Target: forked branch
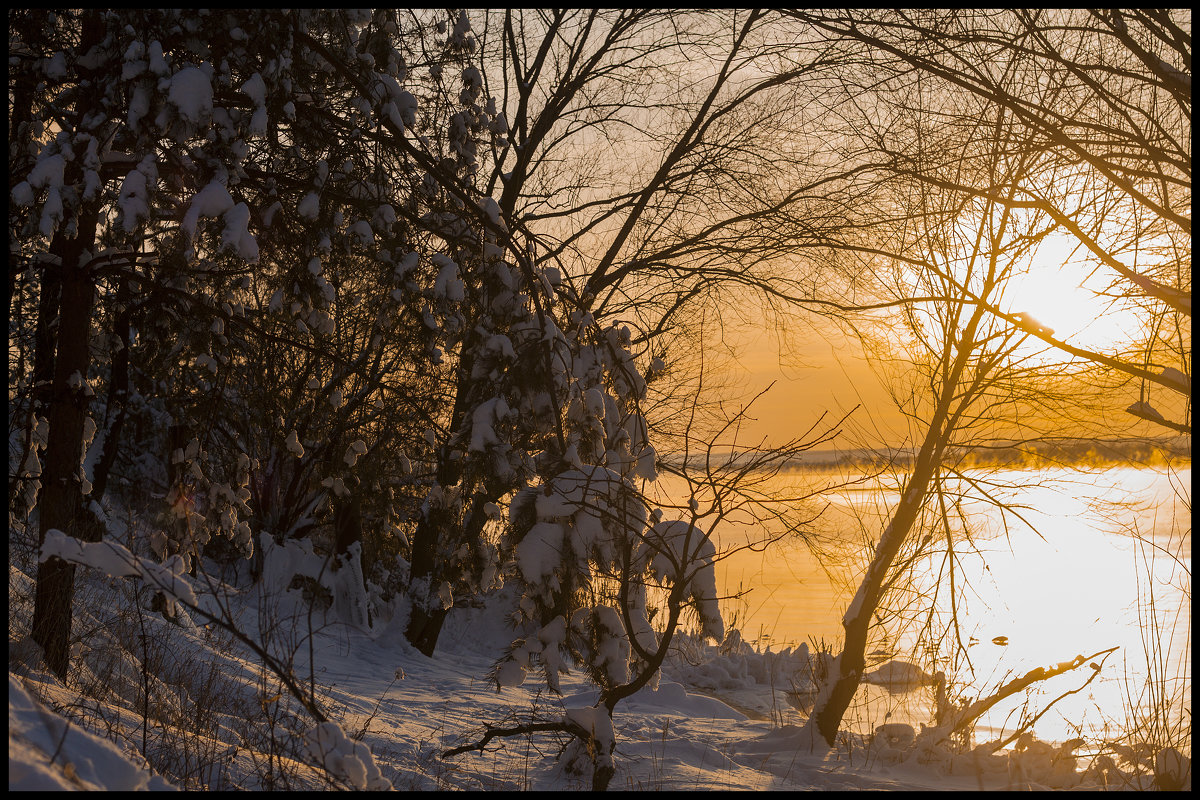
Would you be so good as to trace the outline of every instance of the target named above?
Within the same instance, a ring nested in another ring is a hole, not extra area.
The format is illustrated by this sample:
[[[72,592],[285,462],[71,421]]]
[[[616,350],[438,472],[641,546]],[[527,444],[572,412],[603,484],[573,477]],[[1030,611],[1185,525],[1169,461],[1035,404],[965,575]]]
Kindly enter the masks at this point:
[[[448,758],[468,752],[475,751],[485,752],[488,744],[494,739],[511,737],[544,732],[560,732],[567,733],[586,741],[589,737],[588,733],[579,726],[566,720],[551,722],[537,722],[504,728],[488,725],[482,738],[477,742],[452,748],[442,753],[441,758]]]
[[[940,741],[965,728],[997,704],[1037,683],[1050,679],[1074,670],[1084,664],[1090,664],[1095,673],[1099,672],[1103,660],[1119,648],[1115,646],[1088,656],[1078,655],[1072,660],[1063,662],[1051,667],[1039,667],[1004,684],[988,697],[977,700],[951,716],[948,720],[921,733],[927,740]]]

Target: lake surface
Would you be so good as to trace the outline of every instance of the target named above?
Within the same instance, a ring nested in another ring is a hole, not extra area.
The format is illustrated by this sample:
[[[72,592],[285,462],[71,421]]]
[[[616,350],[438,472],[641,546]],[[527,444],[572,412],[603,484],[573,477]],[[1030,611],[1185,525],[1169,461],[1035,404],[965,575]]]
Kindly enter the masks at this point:
[[[1096,679],[1084,690],[1060,701],[1035,726],[1041,739],[1064,740],[1083,730],[1093,736],[1115,737],[1128,727],[1128,697],[1144,697],[1147,686],[1167,689],[1174,713],[1190,721],[1191,637],[1191,514],[1190,465],[1178,469],[1112,468],[1087,471],[996,469],[970,475],[982,481],[997,501],[1020,506],[1015,513],[1002,513],[996,505],[965,498],[948,514],[962,517],[948,546],[942,534],[917,559],[892,599],[904,612],[875,627],[867,667],[892,657],[943,670],[968,685],[964,696],[975,697],[1033,669],[1116,647]],[[805,508],[820,515],[807,529],[812,545],[791,537],[760,552],[736,551],[718,565],[718,589],[728,596],[750,591],[722,605],[728,626],[731,617],[746,639],[777,648],[824,639],[840,650],[843,614],[897,499],[899,477],[891,476],[828,492]],[[927,721],[928,693],[891,694],[876,687],[864,687],[859,712],[868,728],[890,711],[890,720]],[[719,524],[714,535],[722,551],[760,540],[771,525],[744,519]],[[794,493],[839,482],[834,473],[805,472],[776,476],[774,489]],[[1092,671],[1087,666],[1038,686],[1033,705],[1039,705],[1082,684]],[[932,606],[939,615],[928,630],[943,630],[956,612],[959,632],[942,640],[935,656],[919,634]],[[987,715],[981,727],[1012,730],[1021,712],[1016,698]],[[680,497],[684,485],[664,477],[660,490]],[[955,554],[953,599],[948,591],[951,548]]]

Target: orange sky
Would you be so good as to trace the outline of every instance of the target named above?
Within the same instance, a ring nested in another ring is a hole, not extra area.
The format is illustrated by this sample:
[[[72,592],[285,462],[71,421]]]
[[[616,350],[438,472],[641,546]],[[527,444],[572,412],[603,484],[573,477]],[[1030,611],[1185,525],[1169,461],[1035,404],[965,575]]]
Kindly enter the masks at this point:
[[[739,353],[732,371],[749,398],[775,381],[770,391],[756,401],[750,414],[755,419],[743,427],[746,444],[757,443],[765,437],[768,444],[780,444],[804,434],[823,412],[828,412],[825,422],[836,420],[856,405],[861,404],[845,427],[848,434],[818,449],[859,447],[902,439],[907,425],[866,361],[857,342],[843,337],[831,330],[823,336],[814,333],[794,338],[781,357],[779,343],[773,334],[761,330],[742,333],[732,338]]]
[[[747,400],[775,380],[773,389],[756,401],[749,416],[754,418],[742,427],[741,445],[756,445],[765,438],[768,445],[777,445],[804,434],[823,412],[828,412],[827,423],[837,419],[857,404],[861,404],[844,427],[845,433],[832,443],[821,445],[819,450],[910,445],[916,433],[896,407],[856,341],[831,330],[794,337],[782,355],[775,335],[764,330],[743,330],[724,338],[737,354],[730,365],[733,381]],[[1139,421],[1124,412],[1125,407],[1138,399],[1138,386],[1133,382],[1114,391],[1104,403],[1106,424],[1087,428],[1111,431],[1113,437],[1139,436],[1160,437],[1171,436],[1169,429]],[[1154,402],[1168,418],[1182,419],[1182,400],[1161,392]],[[1071,435],[1065,426],[1058,435]]]

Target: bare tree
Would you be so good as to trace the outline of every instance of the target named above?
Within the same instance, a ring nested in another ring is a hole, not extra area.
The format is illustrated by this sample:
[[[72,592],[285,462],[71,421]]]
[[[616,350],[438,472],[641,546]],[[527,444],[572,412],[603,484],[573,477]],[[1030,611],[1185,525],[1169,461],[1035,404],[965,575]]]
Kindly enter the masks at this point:
[[[878,183],[856,212],[829,254],[830,280],[790,298],[802,306],[852,316],[863,333],[882,323],[894,326],[876,353],[882,362],[900,363],[911,388],[901,405],[919,432],[900,496],[845,618],[846,640],[831,680],[815,706],[808,729],[830,744],[865,669],[863,654],[873,614],[927,541],[915,535],[938,517],[929,502],[943,492],[962,451],[1020,431],[1025,440],[1043,438],[1063,418],[1085,423],[1102,397],[1085,380],[1139,381],[1142,389],[1128,412],[1176,431],[1190,431],[1190,214],[1190,31],[1171,13],[913,11],[788,11],[783,14],[841,42],[843,91],[823,99],[822,108],[842,124],[841,151],[847,164],[859,163]],[[1020,262],[1036,256],[1039,245],[1052,233],[1072,236],[1095,268],[1111,272],[1110,297],[1138,300],[1150,334],[1111,352],[1081,346],[1003,303],[1003,292]],[[1150,390],[1183,400],[1183,422],[1168,420],[1150,403]],[[1061,355],[1055,371],[1029,357],[1031,343],[1040,341]]]
[[[861,252],[871,260],[874,278],[860,277],[862,288],[874,298],[875,317],[859,320],[861,335],[873,342],[880,359],[902,362],[909,394],[903,406],[918,436],[899,494],[844,618],[845,640],[806,724],[813,737],[833,745],[845,713],[862,680],[869,634],[890,590],[901,585],[932,537],[920,537],[937,511],[935,500],[953,477],[963,477],[956,463],[972,445],[1000,438],[1017,405],[1055,404],[1039,377],[1047,368],[1021,349],[1031,336],[988,311],[1036,240],[1039,219],[989,197],[963,197],[930,181],[898,182],[879,201],[891,210],[881,218],[895,221],[878,226]],[[985,120],[988,136],[963,138],[955,131],[915,129],[920,149],[942,154],[945,169],[1000,185],[1015,186],[1032,161],[1027,151],[1008,147],[1015,135],[1009,111],[998,108]],[[969,490],[992,499],[986,482],[968,479]]]
[[[1016,211],[1044,215],[1043,232],[1071,236],[1093,266],[1111,276],[1109,294],[1115,300],[1136,299],[1154,323],[1138,345],[1124,352],[1099,352],[990,302],[989,311],[1061,351],[1137,380],[1141,388],[1128,413],[1178,432],[1190,432],[1190,374],[1191,32],[1184,11],[1114,10],[906,11],[784,12],[862,50],[861,83],[855,84],[871,101],[891,105],[917,85],[944,93],[927,110],[945,126],[970,125],[973,118],[956,110],[953,98],[972,115],[1003,108],[1015,127],[1010,146],[1031,155],[1029,168],[1001,183],[946,172],[937,152],[918,151],[878,126],[874,146],[882,168],[896,175],[927,182],[968,197],[988,198]],[[1155,406],[1155,395],[1181,410],[1182,420],[1167,418]]]

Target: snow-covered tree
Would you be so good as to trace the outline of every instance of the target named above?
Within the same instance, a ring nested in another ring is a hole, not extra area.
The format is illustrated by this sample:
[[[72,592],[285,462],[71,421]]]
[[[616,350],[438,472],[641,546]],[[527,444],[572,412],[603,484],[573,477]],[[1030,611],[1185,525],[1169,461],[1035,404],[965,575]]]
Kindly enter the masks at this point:
[[[725,626],[717,592],[716,563],[739,547],[718,551],[713,533],[730,515],[752,513],[761,522],[784,522],[753,545],[763,547],[779,535],[802,533],[808,520],[793,514],[805,497],[767,499],[757,488],[776,478],[781,468],[802,451],[828,440],[835,429],[814,430],[783,447],[732,451],[722,435],[710,439],[693,430],[700,457],[662,465],[691,487],[689,498],[660,505],[646,493],[659,464],[633,455],[627,446],[638,439],[644,422],[636,412],[620,415],[619,393],[632,389],[634,399],[644,396],[645,383],[634,381],[595,384],[574,397],[590,393],[596,404],[603,402],[611,413],[574,416],[586,426],[568,426],[572,452],[592,454],[603,466],[580,459],[519,492],[511,502],[503,552],[510,553],[514,568],[508,580],[516,584],[515,637],[489,675],[499,690],[524,684],[536,673],[552,692],[559,692],[560,675],[579,668],[600,691],[594,706],[567,708],[561,717],[543,717],[509,728],[486,726],[481,742],[450,749],[446,757],[480,748],[494,737],[556,731],[572,736],[562,758],[568,770],[591,775],[592,788],[604,789],[615,770],[613,715],[619,703],[645,686],[657,687],[661,667],[681,629],[691,624],[701,637],[725,642]],[[578,360],[588,363],[612,363],[601,354],[623,341],[619,331],[611,331],[601,347]],[[733,435],[745,408],[720,433]],[[664,519],[664,506],[681,518]],[[584,384],[581,369],[571,385]]]
[[[524,405],[488,384],[494,377],[538,398],[539,422],[515,412],[529,429],[500,445],[534,455],[558,439],[557,452],[568,454],[563,422],[573,399],[550,389],[553,331],[571,329],[570,313],[589,314],[603,330],[616,323],[630,329],[627,347],[635,359],[649,361],[665,348],[668,335],[690,308],[728,303],[730,291],[759,291],[767,298],[784,289],[779,264],[790,262],[797,247],[828,234],[829,222],[807,223],[833,191],[827,176],[780,181],[777,153],[765,148],[779,119],[778,88],[801,80],[824,63],[820,45],[800,53],[772,43],[760,13],[719,12],[677,20],[668,12],[640,10],[511,11],[482,14],[453,11],[440,19],[412,12],[415,24],[436,23],[424,41],[415,120],[407,121],[381,103],[382,140],[406,154],[425,175],[414,214],[441,242],[436,285],[450,304],[430,309],[430,328],[445,339],[437,350],[446,363],[445,404],[431,429],[433,490],[412,539],[410,642],[431,654],[457,578],[468,592],[481,572],[469,578],[460,565],[490,562],[491,547],[480,549],[488,508],[522,486],[529,469],[502,478],[471,453],[471,425],[505,405],[510,412]],[[315,48],[367,98],[378,71],[368,58],[345,59],[339,51]],[[528,312],[536,318],[544,343],[524,350],[506,330]],[[713,67],[698,81],[678,70],[680,52]],[[504,345],[495,335],[508,336],[516,361],[497,371],[491,347]],[[491,308],[484,304],[507,303],[509,291],[527,310]],[[501,262],[508,275],[492,271]]]
[[[654,11],[446,12],[153,10],[19,13],[13,18],[11,239],[25,320],[22,411],[10,427],[14,460],[43,464],[42,486],[75,474],[92,425],[91,473],[103,488],[113,472],[162,494],[179,518],[161,552],[195,553],[222,530],[247,554],[258,532],[306,536],[355,506],[380,529],[405,528],[412,612],[406,636],[423,652],[432,653],[448,604],[492,586],[500,573],[498,509],[520,489],[583,466],[650,475],[655,457],[640,381],[675,323],[695,303],[720,303],[724,286],[771,289],[772,268],[811,232],[803,225],[784,225],[817,201],[811,185],[782,191],[771,154],[750,157],[775,115],[775,89],[806,76],[822,59],[819,46],[795,59],[770,39],[761,13],[715,12],[680,21]],[[76,481],[61,516],[42,517],[43,530],[83,520],[85,485]],[[678,74],[679,53],[716,71],[699,77]],[[102,419],[88,423],[81,407],[91,392]],[[127,436],[157,453],[122,454]],[[45,451],[36,446],[41,418],[49,421]]]
[[[99,505],[88,506],[89,480],[81,464],[98,427],[85,410],[99,380],[110,384],[97,460],[110,466],[127,405],[156,404],[165,412],[162,439],[171,425],[188,422],[159,464],[184,482],[164,489],[175,508],[204,514],[203,529],[184,524],[190,540],[171,547],[193,553],[211,530],[222,530],[246,553],[254,545],[246,524],[249,476],[261,463],[251,456],[251,439],[211,423],[245,400],[237,391],[250,384],[259,337],[279,337],[291,348],[336,359],[335,288],[322,273],[321,256],[338,246],[337,264],[384,261],[377,239],[394,233],[383,249],[410,244],[387,200],[408,194],[402,171],[361,141],[362,103],[316,68],[296,35],[325,37],[323,47],[352,47],[370,19],[355,12],[92,10],[81,12],[19,12],[13,21],[14,142],[22,143],[11,182],[10,238],[15,275],[39,298],[26,406],[29,430],[48,418],[40,525],[95,539],[103,528]],[[53,559],[44,564],[34,631],[56,672],[66,668],[64,643],[69,622],[71,568]],[[366,348],[338,373],[328,365],[314,390],[301,380],[297,396],[324,390],[326,404],[358,410],[368,396],[378,403],[380,370],[394,364]],[[343,327],[345,331],[374,316],[377,328],[352,334],[381,342],[396,301],[378,279],[367,280],[377,298]],[[356,460],[327,459],[330,483],[357,464],[359,436],[346,435],[328,446],[355,449]],[[383,90],[402,100],[400,60],[382,52]],[[289,314],[293,333],[282,336],[260,324],[274,309]],[[147,384],[127,387],[129,357]],[[347,273],[346,309],[358,287]],[[348,403],[327,402],[341,393],[354,393]],[[46,393],[43,382],[52,373],[55,389]],[[392,266],[375,266],[394,280]]]

